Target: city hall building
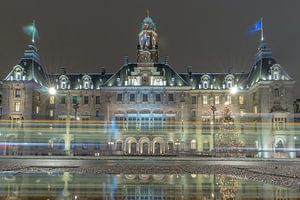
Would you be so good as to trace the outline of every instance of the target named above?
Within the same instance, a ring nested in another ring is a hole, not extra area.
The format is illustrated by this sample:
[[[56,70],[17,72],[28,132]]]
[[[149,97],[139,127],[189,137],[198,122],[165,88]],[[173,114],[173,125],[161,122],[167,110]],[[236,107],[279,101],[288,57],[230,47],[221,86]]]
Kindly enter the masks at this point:
[[[136,62],[130,62],[126,56],[122,67],[114,73],[107,73],[104,68],[99,69],[99,73],[75,73],[63,68],[55,74],[47,74],[40,60],[37,48],[33,44],[29,45],[20,61],[14,66],[3,81],[2,90],[2,118],[8,120],[12,123],[26,123],[38,121],[45,123],[51,123],[51,135],[61,133],[58,137],[47,137],[48,131],[40,133],[51,148],[57,142],[63,142],[67,151],[74,151],[74,144],[78,143],[82,151],[91,148],[100,153],[109,149],[111,153],[131,155],[165,155],[178,153],[217,154],[230,156],[231,153],[247,156],[245,151],[252,152],[250,156],[267,157],[295,157],[295,147],[293,122],[294,118],[293,103],[294,99],[293,92],[295,82],[287,73],[281,65],[277,63],[265,41],[261,41],[253,65],[247,73],[236,73],[230,67],[225,73],[197,72],[188,66],[185,73],[176,72],[168,63],[167,59],[161,63],[159,57],[159,39],[154,21],[148,16],[142,22],[138,39]],[[21,137],[25,140],[27,132],[13,137]],[[91,144],[102,144],[94,147],[86,146],[82,143]],[[61,124],[66,124],[62,130],[57,124]],[[49,88],[57,92],[49,93]]]

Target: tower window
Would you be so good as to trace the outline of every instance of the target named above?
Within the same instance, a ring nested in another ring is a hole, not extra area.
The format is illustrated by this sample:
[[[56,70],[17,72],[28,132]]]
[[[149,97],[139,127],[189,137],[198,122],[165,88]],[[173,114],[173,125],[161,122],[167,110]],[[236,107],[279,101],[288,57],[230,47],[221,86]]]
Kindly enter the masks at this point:
[[[277,88],[275,89],[274,90],[274,95],[275,97],[279,97],[280,96],[279,89]]]
[[[16,89],[15,92],[15,97],[21,97],[21,90],[20,89]]]

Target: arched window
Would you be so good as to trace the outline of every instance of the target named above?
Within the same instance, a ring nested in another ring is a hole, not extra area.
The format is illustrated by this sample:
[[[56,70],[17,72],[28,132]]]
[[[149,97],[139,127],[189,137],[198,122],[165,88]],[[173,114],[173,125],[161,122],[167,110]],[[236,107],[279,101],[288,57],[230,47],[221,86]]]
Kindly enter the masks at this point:
[[[14,75],[14,79],[20,81],[18,80],[22,80],[23,74],[23,68],[20,67],[22,66],[17,66],[15,69]]]
[[[210,84],[210,77],[208,75],[204,75],[201,77],[202,87],[204,89],[208,89]]]
[[[59,78],[59,88],[62,89],[67,89],[68,88],[69,80],[67,76],[63,75],[62,74]]]
[[[230,74],[226,76],[225,79],[225,84],[227,89],[229,89],[233,87],[234,83],[234,76]]]
[[[92,81],[91,83],[91,77],[89,75],[85,75],[82,77],[83,85],[83,89],[91,89],[91,85]]]
[[[271,67],[271,74],[272,80],[279,80],[280,79],[280,75],[281,71],[279,66],[277,65],[275,65]]]

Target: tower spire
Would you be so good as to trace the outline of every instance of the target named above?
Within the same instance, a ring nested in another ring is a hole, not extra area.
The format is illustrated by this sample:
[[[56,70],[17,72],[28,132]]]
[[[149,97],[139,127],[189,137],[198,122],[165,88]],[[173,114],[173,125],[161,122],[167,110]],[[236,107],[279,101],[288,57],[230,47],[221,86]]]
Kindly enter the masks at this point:
[[[263,24],[263,17],[261,17],[261,41],[263,42],[264,41],[264,37]]]
[[[31,24],[28,25],[23,27],[23,31],[25,34],[30,36],[31,37],[31,41],[33,45],[34,44],[36,40],[37,38],[38,40],[39,35],[38,37],[38,32],[36,27],[35,24],[35,20],[33,20]]]
[[[150,12],[148,8],[146,11],[147,17],[150,17]]]

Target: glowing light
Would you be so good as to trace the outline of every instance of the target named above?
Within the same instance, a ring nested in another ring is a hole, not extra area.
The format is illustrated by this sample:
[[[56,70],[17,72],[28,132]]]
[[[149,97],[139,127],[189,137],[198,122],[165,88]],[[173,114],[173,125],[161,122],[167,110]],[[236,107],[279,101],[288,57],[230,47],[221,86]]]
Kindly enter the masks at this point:
[[[227,100],[224,104],[225,106],[229,105],[229,102]]]
[[[230,94],[234,94],[233,95],[237,93],[238,92],[238,88],[235,86],[230,89]]]
[[[57,92],[55,88],[54,87],[50,87],[48,90],[49,94],[51,95],[55,95]]]

